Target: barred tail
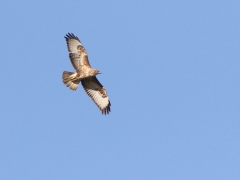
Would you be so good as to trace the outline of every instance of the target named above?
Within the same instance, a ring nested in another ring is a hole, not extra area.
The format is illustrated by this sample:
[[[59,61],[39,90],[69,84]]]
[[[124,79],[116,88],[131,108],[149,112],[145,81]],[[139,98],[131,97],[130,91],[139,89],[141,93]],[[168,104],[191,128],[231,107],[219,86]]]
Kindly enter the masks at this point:
[[[72,81],[71,75],[75,74],[75,73],[64,71],[62,75],[63,83],[68,87],[73,90],[76,90],[78,87],[78,83],[79,85],[80,80],[76,80]]]

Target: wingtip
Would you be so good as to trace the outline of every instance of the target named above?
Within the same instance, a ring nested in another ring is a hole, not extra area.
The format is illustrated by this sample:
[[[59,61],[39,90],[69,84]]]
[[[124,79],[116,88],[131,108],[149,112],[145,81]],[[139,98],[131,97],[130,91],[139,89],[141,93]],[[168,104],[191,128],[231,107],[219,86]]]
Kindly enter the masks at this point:
[[[105,115],[109,114],[111,111],[110,105],[111,106],[110,100],[108,104],[103,110],[102,108],[102,114]]]
[[[80,41],[79,38],[72,33],[70,33],[68,32],[64,37],[66,40],[71,39],[75,39]]]

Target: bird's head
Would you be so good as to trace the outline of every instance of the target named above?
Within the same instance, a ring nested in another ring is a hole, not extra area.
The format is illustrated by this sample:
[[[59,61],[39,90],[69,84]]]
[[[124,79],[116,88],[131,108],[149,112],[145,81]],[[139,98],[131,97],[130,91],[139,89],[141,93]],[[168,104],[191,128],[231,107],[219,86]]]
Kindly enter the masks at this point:
[[[101,72],[100,71],[95,69],[93,73],[94,75],[101,74]]]

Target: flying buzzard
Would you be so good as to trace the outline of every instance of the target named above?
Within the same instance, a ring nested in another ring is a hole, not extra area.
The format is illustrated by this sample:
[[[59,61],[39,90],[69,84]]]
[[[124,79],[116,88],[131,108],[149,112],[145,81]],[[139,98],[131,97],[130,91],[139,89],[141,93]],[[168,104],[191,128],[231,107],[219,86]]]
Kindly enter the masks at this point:
[[[68,33],[65,37],[67,43],[68,51],[70,52],[69,55],[70,60],[73,66],[76,71],[75,73],[71,72],[64,71],[62,75],[63,83],[72,90],[76,90],[78,87],[78,83],[79,85],[80,81],[84,89],[88,95],[94,102],[99,108],[102,112],[102,114],[109,114],[111,104],[106,91],[105,89],[95,76],[102,73],[99,70],[91,68],[91,67],[88,60],[88,55],[85,49],[77,36],[76,36],[72,33]]]

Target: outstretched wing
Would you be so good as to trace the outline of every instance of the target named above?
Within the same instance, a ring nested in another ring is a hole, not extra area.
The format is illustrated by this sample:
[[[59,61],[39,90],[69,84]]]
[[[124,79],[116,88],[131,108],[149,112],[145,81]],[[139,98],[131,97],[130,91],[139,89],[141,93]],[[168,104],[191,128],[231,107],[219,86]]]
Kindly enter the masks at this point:
[[[107,95],[107,93],[105,89],[97,79],[94,75],[93,77],[91,77],[81,80],[82,84],[82,85],[84,89],[88,95],[90,97],[91,97],[94,102],[99,108],[102,112],[102,114],[109,114],[110,110],[110,108],[111,104],[109,99]]]
[[[86,66],[91,67],[88,60],[88,56],[86,51],[79,39],[79,38],[72,33],[67,33],[65,37],[67,44],[68,50],[70,53],[69,52],[69,57],[73,66],[78,73],[80,71],[82,67]]]

